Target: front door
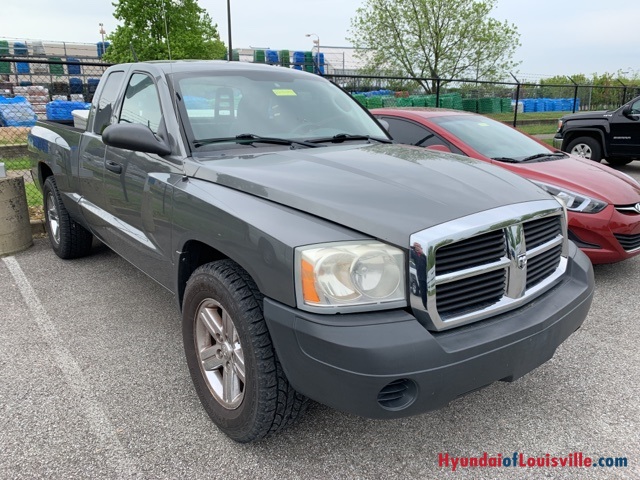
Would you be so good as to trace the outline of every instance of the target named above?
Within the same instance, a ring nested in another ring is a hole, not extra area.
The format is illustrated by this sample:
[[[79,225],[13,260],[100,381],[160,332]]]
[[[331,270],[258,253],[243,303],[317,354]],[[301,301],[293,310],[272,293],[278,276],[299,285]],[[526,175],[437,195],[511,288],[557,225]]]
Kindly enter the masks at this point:
[[[105,209],[111,220],[108,231],[108,243],[115,251],[168,288],[172,287],[171,278],[171,218],[172,182],[181,177],[181,165],[156,155],[108,146],[106,150],[104,182]],[[156,86],[151,76],[135,71],[129,78],[117,123],[134,123],[146,125],[157,135],[161,135],[162,112]]]
[[[615,157],[640,158],[640,99],[636,99],[631,104],[630,112],[626,115],[622,114],[623,107],[616,111],[610,120],[611,136],[610,150],[609,155]]]

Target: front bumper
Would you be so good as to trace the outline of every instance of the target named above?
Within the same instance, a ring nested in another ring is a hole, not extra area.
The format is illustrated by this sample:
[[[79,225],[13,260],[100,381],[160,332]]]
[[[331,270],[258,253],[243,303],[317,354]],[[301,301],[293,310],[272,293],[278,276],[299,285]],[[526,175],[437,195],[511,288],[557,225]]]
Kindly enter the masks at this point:
[[[624,260],[640,254],[640,249],[633,249],[625,250],[616,236],[620,236],[628,238],[637,238],[640,234],[640,215],[634,214],[625,214],[617,211],[613,205],[609,205],[601,212],[594,214],[589,214],[573,212],[568,212],[570,238],[575,242],[594,264],[612,263]]]
[[[563,142],[563,138],[560,134],[556,134],[553,139],[553,147],[559,150],[561,150]]]
[[[290,382],[295,389],[313,399],[336,409],[371,418],[394,418],[408,416],[443,407],[455,398],[499,380],[512,381],[524,375],[550,359],[559,345],[582,325],[590,307],[594,285],[592,268],[588,258],[571,243],[568,269],[561,283],[523,307],[477,323],[439,333],[428,331],[410,314],[403,310],[341,315],[309,314],[265,298],[264,313],[279,359]],[[405,398],[397,402],[386,403],[384,395],[399,385]]]

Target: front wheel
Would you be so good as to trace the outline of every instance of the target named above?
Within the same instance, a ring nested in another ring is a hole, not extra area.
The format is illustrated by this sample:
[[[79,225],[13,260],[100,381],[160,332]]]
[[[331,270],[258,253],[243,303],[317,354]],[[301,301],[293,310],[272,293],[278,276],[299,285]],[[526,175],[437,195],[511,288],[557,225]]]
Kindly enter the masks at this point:
[[[230,260],[222,260],[201,266],[192,275],[187,284],[183,304],[183,340],[188,367],[197,393],[204,408],[215,424],[233,440],[243,443],[258,440],[292,423],[303,412],[307,399],[295,391],[288,382],[274,350],[262,311],[262,296],[250,276],[238,265]]]
[[[591,137],[579,137],[568,144],[566,152],[587,159],[600,162],[602,158],[602,149],[600,143],[595,139]]]
[[[44,212],[45,216],[45,225],[52,248],[57,255],[63,259],[71,259],[87,255],[91,249],[93,236],[90,232],[71,218],[63,203],[54,178],[53,176],[49,176],[45,181],[43,187]]]

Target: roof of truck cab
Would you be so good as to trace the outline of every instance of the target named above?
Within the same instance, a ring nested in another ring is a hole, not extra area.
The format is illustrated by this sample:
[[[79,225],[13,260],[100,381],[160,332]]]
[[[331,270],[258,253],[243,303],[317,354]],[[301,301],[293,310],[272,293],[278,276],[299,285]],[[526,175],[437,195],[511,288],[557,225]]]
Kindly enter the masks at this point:
[[[138,68],[146,66],[151,70],[157,69],[166,74],[207,71],[215,70],[222,71],[272,71],[276,69],[289,72],[293,75],[316,75],[293,69],[273,65],[234,61],[231,62],[222,60],[175,60],[171,61],[165,60],[157,60],[155,61],[141,62],[126,64],[121,64],[120,67],[131,67]]]

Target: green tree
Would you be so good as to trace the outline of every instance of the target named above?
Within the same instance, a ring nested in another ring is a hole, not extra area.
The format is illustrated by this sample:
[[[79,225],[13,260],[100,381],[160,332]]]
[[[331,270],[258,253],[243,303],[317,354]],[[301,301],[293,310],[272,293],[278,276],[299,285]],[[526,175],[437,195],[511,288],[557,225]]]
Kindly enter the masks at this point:
[[[104,55],[106,61],[117,63],[134,61],[133,49],[139,61],[169,59],[169,49],[172,59],[226,59],[226,48],[220,39],[217,27],[206,11],[199,6],[196,0],[121,0],[113,5],[115,7],[114,16],[121,23],[108,38],[111,44]],[[166,9],[166,15],[162,14]],[[167,43],[167,31],[169,40]]]
[[[369,68],[394,74],[408,75],[414,78],[472,79],[497,80],[516,65],[511,59],[519,44],[519,34],[515,25],[488,17],[497,0],[365,0],[365,4],[356,11],[356,15],[351,21],[350,40],[362,53],[361,57]],[[435,89],[435,81],[420,83],[429,93]]]

